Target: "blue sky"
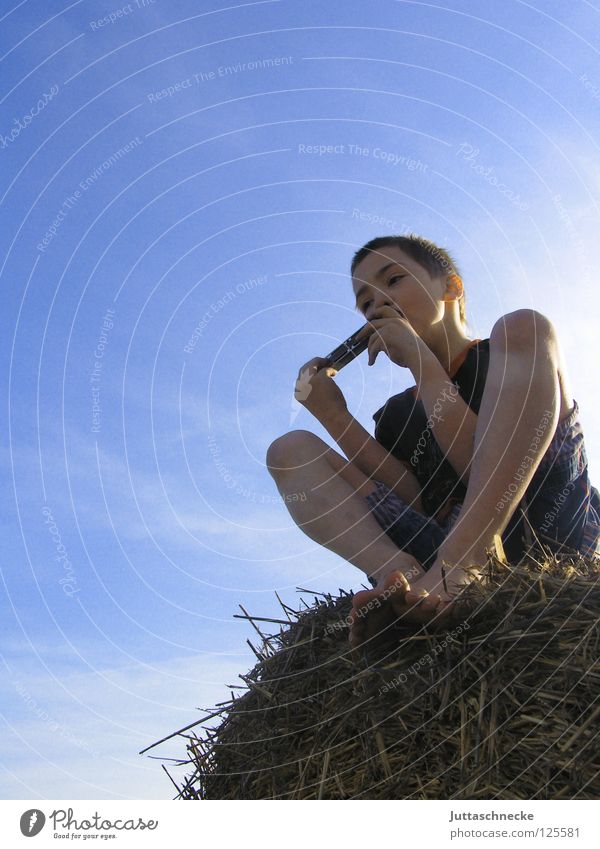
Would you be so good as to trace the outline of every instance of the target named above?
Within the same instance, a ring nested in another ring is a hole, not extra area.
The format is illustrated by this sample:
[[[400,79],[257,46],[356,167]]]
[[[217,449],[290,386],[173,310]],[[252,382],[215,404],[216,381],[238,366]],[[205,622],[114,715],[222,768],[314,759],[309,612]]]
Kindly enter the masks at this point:
[[[485,339],[499,315],[532,306],[550,317],[558,329],[586,437],[592,484],[600,482],[600,440],[595,425],[597,308],[594,254],[599,226],[600,10],[588,2],[339,2],[310,4],[280,0],[244,4],[137,2],[1,3],[0,149],[3,400],[2,611],[3,798],[170,798],[170,787],[157,761],[138,756],[138,750],[198,717],[197,707],[210,708],[252,665],[250,626],[232,617],[240,604],[257,615],[280,615],[274,590],[290,605],[298,605],[297,585],[327,592],[360,587],[360,572],[310,540],[294,524],[263,464],[267,445],[292,427],[310,429],[332,443],[318,423],[292,400],[296,373],[311,356],[324,355],[359,326],[348,272],[352,252],[372,236],[413,230],[452,250],[465,281],[471,335]],[[371,370],[361,358],[336,378],[355,417],[372,432],[372,413],[390,396],[415,382],[381,355]],[[185,753],[175,742],[155,751],[167,757]]]

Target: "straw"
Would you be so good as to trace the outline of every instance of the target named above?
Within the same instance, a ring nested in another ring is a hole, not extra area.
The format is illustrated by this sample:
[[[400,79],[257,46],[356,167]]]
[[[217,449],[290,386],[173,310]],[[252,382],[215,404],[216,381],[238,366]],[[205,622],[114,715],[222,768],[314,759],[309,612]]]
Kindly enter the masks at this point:
[[[529,556],[516,566],[507,564],[502,551],[489,552],[483,578],[467,586],[456,605],[460,616],[443,628],[411,625],[398,620],[365,647],[358,666],[349,651],[347,619],[353,596],[342,589],[338,597],[312,591],[314,605],[301,601],[298,612],[280,602],[287,619],[245,616],[263,641],[255,650],[257,665],[241,678],[249,688],[212,714],[217,727],[205,727],[208,716],[165,739],[185,741],[186,753],[169,774],[180,799],[595,799],[600,797],[600,563],[576,554]],[[255,623],[270,622],[277,632],[265,635]],[[173,776],[177,768],[186,772],[178,785]]]

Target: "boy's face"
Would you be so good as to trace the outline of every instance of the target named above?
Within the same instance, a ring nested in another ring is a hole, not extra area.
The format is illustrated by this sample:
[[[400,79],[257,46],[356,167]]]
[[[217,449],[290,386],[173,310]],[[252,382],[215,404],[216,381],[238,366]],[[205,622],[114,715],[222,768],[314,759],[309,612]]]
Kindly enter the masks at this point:
[[[444,317],[445,308],[442,299],[446,293],[446,277],[431,277],[428,271],[396,246],[383,246],[376,252],[369,253],[356,267],[352,282],[358,309],[369,322],[381,306],[388,304],[398,307],[419,336],[427,335],[427,329]]]

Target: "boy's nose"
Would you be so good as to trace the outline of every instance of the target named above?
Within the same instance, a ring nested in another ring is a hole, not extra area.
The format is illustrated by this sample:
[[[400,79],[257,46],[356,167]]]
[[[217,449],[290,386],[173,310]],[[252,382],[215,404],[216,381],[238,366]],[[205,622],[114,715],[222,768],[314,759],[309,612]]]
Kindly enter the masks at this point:
[[[375,298],[368,308],[365,314],[367,321],[370,321],[372,318],[382,306],[390,306],[394,308],[394,309],[398,309],[396,305],[392,302],[390,298],[386,296],[379,299]]]

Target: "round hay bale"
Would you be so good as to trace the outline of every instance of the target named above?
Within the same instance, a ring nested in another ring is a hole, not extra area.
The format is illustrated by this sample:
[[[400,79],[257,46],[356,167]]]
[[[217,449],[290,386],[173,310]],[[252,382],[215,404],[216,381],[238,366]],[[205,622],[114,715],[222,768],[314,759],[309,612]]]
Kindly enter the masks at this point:
[[[459,621],[443,630],[398,623],[366,649],[358,664],[349,654],[347,618],[353,596],[340,590],[339,597],[323,596],[312,606],[292,614],[290,624],[262,640],[255,668],[244,678],[249,690],[222,707],[220,726],[186,734],[188,757],[179,763],[194,767],[178,794],[183,799],[593,799],[600,798],[600,684],[600,564],[574,555],[507,566],[491,556],[483,579],[468,586]]]

